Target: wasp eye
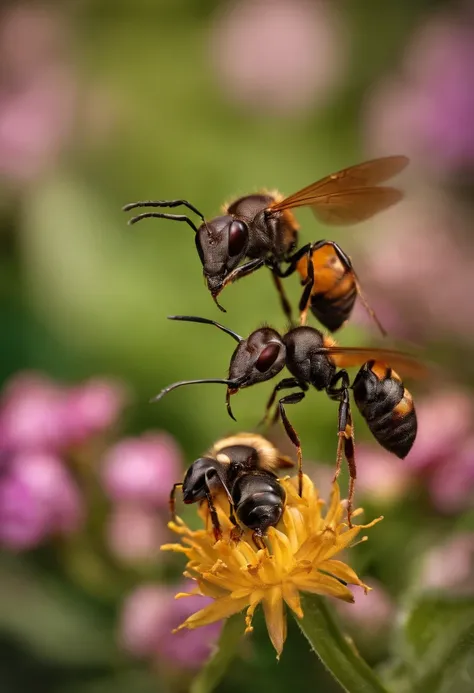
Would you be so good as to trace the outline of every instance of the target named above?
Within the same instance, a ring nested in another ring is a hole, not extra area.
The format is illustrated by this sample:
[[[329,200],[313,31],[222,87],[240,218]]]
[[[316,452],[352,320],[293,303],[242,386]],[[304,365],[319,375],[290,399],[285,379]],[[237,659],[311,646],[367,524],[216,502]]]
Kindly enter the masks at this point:
[[[234,220],[230,226],[229,233],[228,250],[231,257],[238,255],[242,252],[247,242],[248,234],[246,225],[240,221]]]
[[[279,355],[280,349],[280,345],[273,343],[265,347],[259,356],[255,366],[259,372],[264,372],[268,370],[274,363]]]

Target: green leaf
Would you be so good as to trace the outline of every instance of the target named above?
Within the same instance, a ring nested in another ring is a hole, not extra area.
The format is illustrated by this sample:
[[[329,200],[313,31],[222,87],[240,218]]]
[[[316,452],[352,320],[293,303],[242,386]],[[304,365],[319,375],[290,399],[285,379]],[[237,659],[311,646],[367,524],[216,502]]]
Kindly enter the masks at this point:
[[[333,617],[325,599],[316,595],[308,595],[304,594],[301,599],[304,618],[296,620],[300,628],[315,652],[332,675],[348,693],[388,693],[375,673],[360,656],[351,640],[342,633]]]
[[[406,668],[407,688],[411,693],[434,693],[438,692],[472,690],[472,673],[474,665],[474,597],[454,598],[429,595],[419,600],[406,618],[398,642],[399,654]],[[468,679],[468,687],[464,689],[460,680],[456,686],[453,681],[458,675]]]
[[[214,690],[225,674],[230,664],[237,654],[238,646],[243,634],[243,623],[242,614],[239,613],[226,620],[216,647],[215,651],[194,680],[190,689],[191,693],[209,693]]]

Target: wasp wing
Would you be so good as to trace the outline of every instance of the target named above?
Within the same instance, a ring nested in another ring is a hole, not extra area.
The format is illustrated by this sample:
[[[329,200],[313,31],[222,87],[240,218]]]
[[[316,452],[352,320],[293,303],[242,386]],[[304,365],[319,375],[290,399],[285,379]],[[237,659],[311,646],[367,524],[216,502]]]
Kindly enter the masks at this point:
[[[400,200],[403,195],[401,191],[391,187],[381,188],[375,186],[400,172],[408,163],[408,158],[403,156],[394,156],[374,160],[351,167],[330,175],[306,187],[281,201],[273,203],[269,209],[277,211],[303,206],[311,206],[313,211],[320,220],[329,224],[352,224],[367,219]]]
[[[404,376],[420,379],[428,376],[431,371],[429,367],[422,363],[414,356],[390,349],[328,346],[321,349],[322,352],[328,355],[337,367],[341,368],[345,368],[362,365],[368,361],[373,360],[383,363],[395,369],[400,369]]]

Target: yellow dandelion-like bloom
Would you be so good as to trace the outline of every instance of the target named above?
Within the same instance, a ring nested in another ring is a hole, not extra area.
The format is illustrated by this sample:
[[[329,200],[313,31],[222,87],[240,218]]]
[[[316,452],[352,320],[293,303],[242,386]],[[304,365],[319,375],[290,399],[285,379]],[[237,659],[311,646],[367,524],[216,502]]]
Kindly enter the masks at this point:
[[[162,549],[183,553],[188,559],[184,575],[196,581],[198,587],[190,593],[179,593],[177,598],[198,594],[213,598],[214,602],[189,617],[177,630],[184,628],[194,629],[228,617],[246,608],[246,632],[252,632],[252,617],[258,604],[262,603],[269,635],[279,658],[286,638],[286,620],[284,602],[299,618],[303,618],[299,595],[300,591],[330,596],[349,602],[355,601],[347,584],[362,586],[367,593],[368,588],[348,565],[334,557],[342,551],[351,546],[361,530],[371,527],[382,518],[378,518],[368,524],[349,527],[345,520],[345,507],[340,498],[339,485],[334,482],[328,512],[321,514],[324,504],[311,480],[305,474],[303,496],[297,494],[297,479],[281,479],[287,495],[285,510],[278,526],[269,528],[266,539],[267,549],[257,548],[252,539],[252,533],[246,530],[238,541],[228,516],[228,503],[219,497],[215,501],[223,534],[222,540],[215,542],[207,505],[202,503],[199,513],[204,522],[204,529],[193,531],[181,520],[169,523],[169,527],[181,537],[181,543],[163,545]],[[361,513],[360,509],[353,512],[353,518]]]

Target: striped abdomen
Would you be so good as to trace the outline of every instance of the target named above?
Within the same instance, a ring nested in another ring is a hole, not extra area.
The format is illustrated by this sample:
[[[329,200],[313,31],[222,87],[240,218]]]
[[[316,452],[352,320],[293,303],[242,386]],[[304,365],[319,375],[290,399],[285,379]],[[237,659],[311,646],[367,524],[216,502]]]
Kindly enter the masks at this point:
[[[314,286],[311,294],[310,305],[312,311],[316,318],[330,331],[335,331],[341,327],[350,316],[357,296],[357,289],[354,274],[342,261],[332,245],[327,244],[313,251],[311,258],[314,271]],[[305,256],[298,262],[297,269],[301,276],[303,283],[307,278],[307,257]]]
[[[411,394],[404,386],[398,374],[384,364],[369,360],[360,370],[356,377],[352,386],[355,401],[358,408],[375,438],[383,447],[400,458],[404,458],[409,452],[416,437],[417,429],[417,418]]]

